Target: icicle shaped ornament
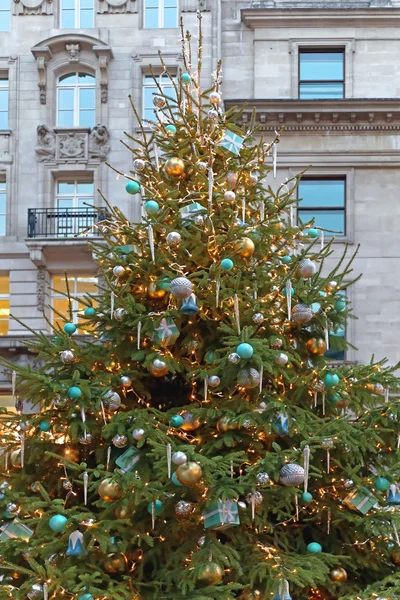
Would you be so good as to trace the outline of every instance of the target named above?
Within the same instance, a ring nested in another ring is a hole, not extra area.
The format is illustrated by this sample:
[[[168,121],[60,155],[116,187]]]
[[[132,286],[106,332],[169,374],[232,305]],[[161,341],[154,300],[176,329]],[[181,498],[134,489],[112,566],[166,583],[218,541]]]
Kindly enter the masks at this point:
[[[154,235],[152,225],[148,225],[147,230],[148,228],[148,234],[150,249],[152,262],[154,263],[155,261],[154,239]]]
[[[292,297],[292,285],[291,280],[287,280],[286,283],[286,298],[287,302],[288,318],[289,322],[291,319]]]
[[[168,443],[166,448],[167,450],[167,469],[168,479],[172,478],[171,477],[172,456],[172,448],[171,444]]]
[[[209,168],[208,173],[208,203],[209,213],[211,213],[212,205],[213,188],[214,184],[214,173],[212,168]]]
[[[142,325],[140,320],[137,325],[137,349],[140,350],[141,344],[141,329]]]
[[[84,501],[84,505],[87,506],[88,485],[88,473],[85,471],[83,474],[83,485]]]
[[[239,304],[239,300],[237,294],[235,294],[234,297],[234,309],[236,324],[238,333],[240,336],[241,331],[240,326],[240,317]]]

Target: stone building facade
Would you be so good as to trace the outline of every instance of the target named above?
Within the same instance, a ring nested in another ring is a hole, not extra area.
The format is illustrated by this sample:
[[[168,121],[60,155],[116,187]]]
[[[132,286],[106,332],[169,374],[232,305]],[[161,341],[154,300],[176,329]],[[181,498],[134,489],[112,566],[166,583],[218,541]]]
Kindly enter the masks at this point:
[[[64,305],[52,290],[67,271],[73,293],[89,290],[97,267],[85,244],[86,238],[72,235],[95,224],[97,216],[86,204],[102,205],[97,188],[132,221],[140,219],[140,202],[124,193],[124,181],[105,165],[106,160],[124,172],[130,169],[131,156],[119,142],[125,131],[134,132],[138,126],[129,105],[129,94],[140,113],[145,114],[152,93],[149,64],[160,74],[159,49],[172,73],[182,66],[178,21],[180,16],[196,36],[197,10],[203,13],[204,41],[204,86],[209,84],[218,59],[223,58],[223,92],[226,108],[246,99],[243,125],[249,120],[252,105],[256,107],[257,122],[268,138],[283,124],[286,131],[279,146],[278,183],[313,164],[307,175],[311,186],[342,188],[343,206],[334,206],[345,230],[334,246],[340,252],[347,242],[352,250],[362,244],[353,271],[365,274],[349,296],[359,320],[350,322],[346,335],[360,352],[349,351],[345,359],[367,361],[373,352],[394,362],[400,359],[398,344],[400,269],[398,265],[400,214],[398,199],[400,128],[400,2],[385,0],[351,1],[215,0],[0,0],[0,334],[0,352],[18,362],[30,360],[22,340],[28,335],[19,322],[8,318],[8,311],[33,329],[51,333],[49,322],[58,317],[51,307],[62,312]],[[333,81],[318,81],[325,64],[335,71]],[[6,395],[10,388],[7,373],[0,376],[0,387]],[[319,206],[321,219],[327,217],[331,207]],[[303,81],[301,62],[312,81]]]

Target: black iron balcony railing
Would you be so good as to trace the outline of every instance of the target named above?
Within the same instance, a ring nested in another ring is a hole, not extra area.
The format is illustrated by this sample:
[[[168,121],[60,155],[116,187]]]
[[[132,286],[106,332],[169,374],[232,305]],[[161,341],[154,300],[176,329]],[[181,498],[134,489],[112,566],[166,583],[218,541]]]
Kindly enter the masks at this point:
[[[89,208],[85,208],[75,209],[71,208],[61,209],[43,209],[33,208],[28,210],[28,238],[72,238],[77,236],[96,237],[100,235],[96,225],[108,217],[106,212],[102,212]]]

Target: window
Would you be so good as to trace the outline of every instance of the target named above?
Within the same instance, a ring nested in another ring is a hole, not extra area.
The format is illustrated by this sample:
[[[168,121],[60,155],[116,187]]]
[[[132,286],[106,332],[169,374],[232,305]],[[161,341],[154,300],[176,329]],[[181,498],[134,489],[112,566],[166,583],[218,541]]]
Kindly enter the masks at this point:
[[[154,121],[155,119],[155,108],[153,104],[153,98],[155,94],[160,93],[154,81],[153,77],[149,75],[145,75],[143,79],[143,118],[147,120]],[[175,99],[176,97],[175,89],[172,84],[170,78],[165,74],[159,78],[159,85],[161,86],[162,90],[165,95]]]
[[[61,5],[61,28],[67,28],[71,29],[76,28],[94,28],[94,5],[93,0],[62,0]]]
[[[300,49],[299,54],[299,98],[304,100],[311,99],[331,99],[344,98],[344,50],[316,50]]]
[[[144,24],[145,28],[174,28],[178,26],[178,0],[145,0],[145,15]]]
[[[95,77],[85,73],[70,73],[60,77],[58,82],[57,99],[58,107],[57,111],[58,117],[58,126],[65,127],[83,126],[92,127],[95,125],[95,106],[96,100]]]
[[[58,237],[71,237],[83,232],[93,225],[95,214],[94,210],[90,208],[94,201],[94,186],[93,182],[72,180],[68,181],[63,181],[59,180],[56,185],[56,206],[58,210],[57,233]]]
[[[0,0],[0,31],[9,31],[10,29],[10,0]]]
[[[346,234],[345,212],[345,194],[346,182],[344,177],[320,178],[308,178],[306,177],[301,179],[298,188],[298,218],[303,224],[314,218],[314,225],[324,230],[325,235],[342,236]]]
[[[0,177],[0,236],[5,236],[6,234],[6,181]]]
[[[8,128],[8,78],[0,76],[0,130],[4,130]]]
[[[91,274],[82,274],[80,275],[67,277],[68,287],[71,298],[73,322],[78,326],[78,334],[90,333],[89,324],[83,328],[81,324],[84,319],[81,315],[86,305],[82,303],[81,299],[89,294],[97,295],[97,278]],[[54,275],[52,283],[52,323],[56,328],[58,324],[62,329],[66,320],[70,321],[69,308],[69,298],[63,294],[67,293],[67,287],[66,280],[64,275]],[[97,305],[92,299],[93,306]]]
[[[0,335],[7,335],[9,331],[10,300],[9,287],[9,275],[2,275],[0,278]]]
[[[334,361],[344,361],[346,353],[344,348],[346,339],[346,325],[342,328],[337,328],[330,331],[329,337],[330,345],[330,349],[324,354],[328,359]],[[347,295],[346,290],[339,290],[338,294],[345,300],[347,299]]]

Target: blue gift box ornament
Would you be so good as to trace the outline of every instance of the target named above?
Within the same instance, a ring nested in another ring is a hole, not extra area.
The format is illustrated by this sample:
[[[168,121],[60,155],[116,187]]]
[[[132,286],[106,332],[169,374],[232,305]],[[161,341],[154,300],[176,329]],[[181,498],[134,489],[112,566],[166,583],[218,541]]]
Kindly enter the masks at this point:
[[[86,554],[83,544],[83,534],[79,531],[75,531],[70,534],[69,538],[68,545],[65,555],[68,556],[77,556],[82,554]]]
[[[400,492],[399,488],[396,484],[392,484],[389,488],[387,499],[387,504],[392,505],[400,505]]]
[[[281,437],[288,435],[289,431],[289,418],[287,414],[283,412],[280,412],[277,417],[275,421],[272,425],[272,429],[275,434]]]
[[[233,131],[229,129],[226,129],[223,139],[219,142],[218,146],[225,150],[226,150],[235,155],[239,156],[240,152],[243,147],[244,138]]]
[[[274,600],[292,600],[289,590],[289,585],[287,580],[285,580],[281,582],[278,592],[274,598]]]
[[[181,312],[186,315],[193,315],[198,313],[199,309],[196,303],[196,297],[193,293],[187,298],[183,299],[181,309],[180,307],[180,312]]]

